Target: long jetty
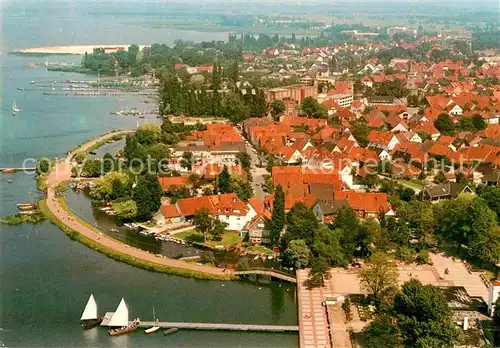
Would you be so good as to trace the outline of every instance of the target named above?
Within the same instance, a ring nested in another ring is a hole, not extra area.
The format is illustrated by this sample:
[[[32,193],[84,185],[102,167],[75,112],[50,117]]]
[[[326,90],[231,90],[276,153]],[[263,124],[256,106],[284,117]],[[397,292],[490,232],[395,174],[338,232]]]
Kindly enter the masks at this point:
[[[6,167],[4,168],[0,168],[0,172],[7,172],[5,173],[11,172],[28,171],[30,171],[31,172],[36,170],[36,167],[14,167],[16,168],[10,167]]]
[[[179,322],[157,322],[149,321],[151,322],[141,321],[139,326],[144,328],[156,326],[163,328],[173,328],[195,330],[211,330],[234,331],[242,331],[265,332],[299,332],[299,326],[271,325],[236,324],[216,323],[201,323]]]

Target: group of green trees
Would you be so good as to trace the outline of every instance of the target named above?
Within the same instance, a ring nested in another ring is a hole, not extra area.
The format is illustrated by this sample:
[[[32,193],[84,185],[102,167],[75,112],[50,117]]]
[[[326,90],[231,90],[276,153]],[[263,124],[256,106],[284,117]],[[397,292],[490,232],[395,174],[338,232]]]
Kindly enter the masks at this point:
[[[463,343],[463,334],[452,320],[452,314],[447,301],[440,288],[432,285],[423,285],[418,279],[413,279],[404,283],[399,291],[397,287],[397,271],[390,261],[385,261],[381,258],[368,267],[370,274],[362,274],[362,283],[371,280],[375,284],[384,284],[383,298],[380,292],[375,296],[378,309],[375,319],[366,327],[363,333],[364,339],[364,347],[373,348],[389,348],[401,346],[410,347],[448,347]],[[390,278],[384,271],[390,272]]]
[[[489,267],[500,261],[500,230],[498,223],[500,188],[486,187],[480,190],[480,196],[463,196],[434,205],[427,202],[411,199],[409,201],[399,200],[396,216],[385,216],[381,213],[378,221],[371,219],[360,220],[350,207],[342,207],[337,209],[328,225],[319,223],[313,211],[301,203],[295,204],[289,212],[285,214],[284,193],[279,185],[274,191],[273,212],[270,224],[272,246],[280,246],[284,263],[297,268],[311,267],[324,275],[329,267],[345,266],[357,258],[368,258],[376,251],[394,253],[398,259],[407,262],[427,263],[429,259],[428,250],[434,248],[448,250],[484,266]],[[286,234],[279,236],[285,228]]]
[[[487,124],[482,117],[478,114],[471,117],[464,117],[460,118],[459,123],[456,125],[448,114],[441,114],[434,122],[436,129],[440,131],[441,134],[453,136],[456,131],[469,131],[474,133],[484,129],[487,127]]]
[[[301,102],[300,107],[300,109],[302,113],[309,117],[314,118],[324,119],[328,118],[328,111],[324,105],[318,103],[317,100],[311,97],[307,97]]]
[[[148,221],[158,211],[161,205],[161,201],[162,191],[157,179],[156,175],[144,173],[134,176],[131,172],[125,171],[118,172],[112,171],[102,177],[96,179],[90,193],[91,197],[96,200],[110,202],[118,217],[125,220]]]
[[[216,184],[216,188],[217,192],[224,193],[236,193],[239,198],[245,202],[247,202],[253,195],[253,190],[251,184],[249,180],[250,176],[247,175],[247,180],[245,181],[239,174],[235,173],[229,173],[227,166],[224,166],[222,171],[217,177]]]
[[[226,76],[224,71],[220,65],[214,64],[212,74],[209,81],[193,81],[193,77],[183,76],[179,76],[181,72],[175,72],[168,74],[162,75],[159,93],[160,103],[160,111],[164,114],[172,114],[177,115],[182,114],[190,116],[216,116],[225,117],[236,123],[250,117],[262,117],[267,112],[267,104],[263,90],[256,87],[252,88],[237,88],[233,80],[238,77],[237,68],[233,68],[230,76]],[[232,81],[231,88],[223,88],[223,81]]]

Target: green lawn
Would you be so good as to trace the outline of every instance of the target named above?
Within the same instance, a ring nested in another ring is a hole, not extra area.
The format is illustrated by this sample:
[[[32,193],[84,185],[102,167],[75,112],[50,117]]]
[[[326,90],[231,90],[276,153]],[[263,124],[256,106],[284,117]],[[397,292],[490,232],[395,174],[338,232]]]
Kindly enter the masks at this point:
[[[217,245],[221,245],[228,246],[226,245],[236,244],[240,243],[242,239],[240,236],[238,231],[225,231],[224,236],[223,234],[222,240],[218,241],[208,240],[206,243],[207,246],[213,247]],[[184,232],[178,233],[173,235],[173,237],[183,239],[185,240],[198,242],[203,243],[203,234],[195,230],[191,230]]]
[[[402,179],[398,181],[403,185],[417,190],[422,190],[423,188],[424,187],[420,184],[412,181],[406,180],[402,180]]]

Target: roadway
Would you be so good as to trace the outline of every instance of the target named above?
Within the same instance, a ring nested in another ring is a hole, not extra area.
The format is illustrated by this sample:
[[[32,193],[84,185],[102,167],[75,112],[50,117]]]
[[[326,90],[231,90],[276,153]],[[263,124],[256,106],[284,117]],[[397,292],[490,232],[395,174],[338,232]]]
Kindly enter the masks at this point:
[[[252,178],[252,186],[255,196],[262,204],[267,194],[263,191],[262,186],[265,182],[264,175],[268,174],[266,168],[259,168],[260,160],[256,150],[250,143],[249,141],[245,140],[245,148],[251,159],[251,170],[250,170]],[[238,131],[243,138],[242,132]],[[262,159],[264,163],[265,159]]]

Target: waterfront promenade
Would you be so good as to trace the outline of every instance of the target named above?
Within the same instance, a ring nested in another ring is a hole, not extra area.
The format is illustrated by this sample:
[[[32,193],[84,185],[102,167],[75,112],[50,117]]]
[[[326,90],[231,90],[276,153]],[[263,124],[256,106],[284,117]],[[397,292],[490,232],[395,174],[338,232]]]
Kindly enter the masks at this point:
[[[71,212],[66,211],[57,197],[56,199],[55,188],[61,183],[71,179],[71,161],[73,156],[78,153],[86,151],[93,146],[114,136],[121,135],[134,132],[130,130],[108,133],[79,146],[74,152],[69,154],[64,160],[57,163],[52,170],[46,179],[47,187],[47,206],[50,211],[58,221],[70,229],[108,249],[149,263],[194,272],[202,273],[213,276],[215,278],[227,279],[231,278],[231,271],[207,266],[200,266],[173,259],[159,257],[145,251],[127,246],[121,242],[96,231],[96,230],[72,217]]]

